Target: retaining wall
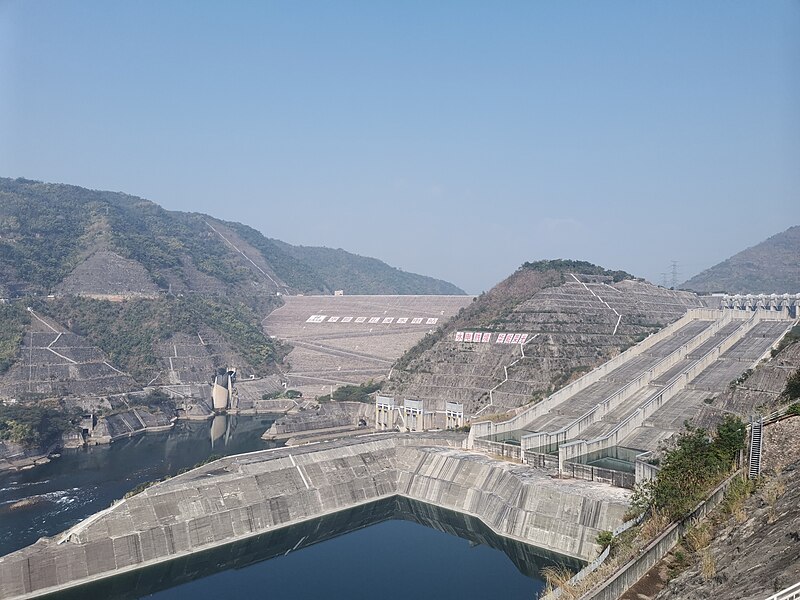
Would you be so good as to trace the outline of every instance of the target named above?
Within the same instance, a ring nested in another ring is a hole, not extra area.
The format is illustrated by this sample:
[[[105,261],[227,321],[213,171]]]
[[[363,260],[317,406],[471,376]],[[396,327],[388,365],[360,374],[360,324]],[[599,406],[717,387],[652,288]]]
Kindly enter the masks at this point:
[[[672,525],[645,548],[641,554],[625,565],[599,588],[583,596],[579,600],[616,600],[640,579],[668,553],[680,540],[684,536],[694,520],[704,517],[722,501],[729,486],[736,478],[742,476],[741,470],[729,478],[714,490],[709,498],[698,506],[686,519]]]
[[[153,486],[87,519],[58,537],[42,539],[27,548],[0,558],[0,598],[28,598],[131,571],[378,500],[401,496],[477,517],[498,534],[586,561],[596,554],[596,534],[618,526],[627,507],[628,492],[596,483],[553,480],[544,472],[459,449],[464,436],[450,435],[438,436],[383,434],[287,449],[281,448],[222,459]]]

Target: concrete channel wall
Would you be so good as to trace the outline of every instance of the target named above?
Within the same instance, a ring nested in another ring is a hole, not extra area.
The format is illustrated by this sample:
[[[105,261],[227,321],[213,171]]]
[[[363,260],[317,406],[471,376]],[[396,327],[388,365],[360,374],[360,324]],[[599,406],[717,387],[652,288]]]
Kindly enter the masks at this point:
[[[597,404],[588,411],[567,426],[557,431],[532,433],[521,438],[522,449],[531,449],[545,447],[575,438],[588,427],[598,421],[618,406],[685,358],[700,345],[715,335],[723,327],[733,320],[733,313],[729,311],[707,328],[638,376],[622,388]]]
[[[741,339],[762,320],[775,320],[776,312],[756,311],[748,318],[743,324],[686,370],[676,376],[605,436],[592,440],[577,440],[559,445],[559,463],[562,467],[566,462],[574,460],[581,456],[618,445],[626,437],[674,396],[685,388],[698,375]]]
[[[635,480],[637,483],[654,479],[656,478],[660,470],[660,466],[649,463],[648,459],[655,454],[652,452],[646,452],[637,456],[634,461],[635,467]]]
[[[544,472],[460,449],[464,436],[450,435],[380,434],[358,438],[227,457],[155,485],[85,520],[58,537],[45,538],[28,547],[0,558],[0,599],[34,597],[122,573],[127,573],[374,501],[399,496],[477,517],[498,534],[581,560],[589,560],[597,553],[596,534],[619,526],[628,503],[628,492],[597,483],[553,480]]]
[[[681,328],[696,319],[712,320],[720,318],[723,313],[720,309],[699,308],[691,309],[681,318],[637,344],[626,350],[550,396],[521,412],[508,421],[497,423],[487,421],[472,423],[469,439],[470,448],[476,439],[488,437],[492,435],[522,429],[525,425],[601,379],[630,360],[640,355],[657,343],[669,337]]]
[[[473,449],[485,452],[499,457],[506,458],[519,462],[523,462],[523,458],[524,454],[521,446],[517,445],[509,444],[483,439],[475,439],[473,445]]]

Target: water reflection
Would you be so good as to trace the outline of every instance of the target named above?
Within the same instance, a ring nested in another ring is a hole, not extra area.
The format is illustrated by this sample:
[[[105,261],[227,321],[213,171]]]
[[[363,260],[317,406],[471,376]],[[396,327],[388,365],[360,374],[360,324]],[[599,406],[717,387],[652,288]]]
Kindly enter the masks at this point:
[[[211,447],[214,448],[216,442],[225,435],[224,444],[226,446],[230,433],[228,416],[224,414],[218,414],[213,417],[210,430]]]
[[[122,600],[148,595],[232,569],[241,570],[260,562],[287,554],[394,519],[416,523],[469,541],[471,545],[486,546],[503,552],[522,575],[533,580],[537,589],[542,588],[539,574],[544,565],[561,564],[577,571],[581,565],[577,561],[496,535],[478,519],[430,505],[398,497],[350,509],[189,556],[179,557],[169,562],[92,583],[47,597],[62,600],[70,599],[103,598]],[[391,543],[399,540],[386,539],[385,554],[372,556],[373,564],[350,565],[349,571],[353,578],[367,570],[377,569],[385,571],[388,582],[398,577],[407,578],[409,574],[392,572],[397,556]],[[441,576],[449,579],[469,577],[471,573],[463,573],[453,555],[430,556],[426,563],[436,562]],[[331,563],[309,557],[304,566],[311,577],[324,579],[332,567]],[[278,597],[305,597],[307,582],[293,581],[291,590],[283,589],[291,596],[281,596],[279,584],[273,579]],[[425,586],[431,578],[423,577],[415,584],[413,575],[399,586],[409,594],[416,585]],[[177,589],[174,593],[163,592],[156,597],[182,597]],[[236,573],[236,579],[240,585],[247,573]],[[210,577],[210,587],[221,584]],[[426,548],[414,548],[415,552],[426,553]],[[500,593],[503,587],[498,580],[496,592]]]

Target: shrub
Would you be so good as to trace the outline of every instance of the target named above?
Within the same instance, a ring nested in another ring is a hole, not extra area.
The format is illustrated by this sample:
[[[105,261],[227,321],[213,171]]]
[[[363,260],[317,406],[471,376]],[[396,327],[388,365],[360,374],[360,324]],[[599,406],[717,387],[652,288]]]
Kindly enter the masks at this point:
[[[714,441],[714,445],[721,458],[729,463],[735,460],[740,449],[745,448],[746,436],[746,428],[744,423],[738,417],[728,414],[724,418],[723,422],[717,426],[717,435]]]
[[[319,401],[328,401],[331,399],[335,401],[351,401],[369,403],[372,401],[370,395],[375,392],[381,389],[383,382],[377,382],[370,380],[369,382],[359,385],[348,385],[340,387],[333,391],[333,395],[327,395],[319,398]]]
[[[791,400],[800,398],[800,369],[798,369],[788,377],[783,393],[784,396]]]
[[[745,447],[745,427],[739,418],[728,415],[718,427],[716,436],[712,439],[704,429],[691,427],[687,423],[685,431],[678,436],[676,447],[665,455],[661,469],[656,478],[637,487],[631,499],[631,508],[641,511],[648,507],[664,512],[672,522],[688,515],[707,494],[729,471],[739,451]]]
[[[604,530],[599,533],[596,539],[596,543],[601,546],[601,550],[606,550],[604,549],[610,546],[613,548],[615,540],[614,536],[612,531]]]
[[[23,337],[25,326],[30,320],[29,314],[18,304],[0,304],[0,323],[4,323],[0,331],[0,375],[9,370],[16,360],[19,354],[20,347]]]
[[[796,325],[781,339],[777,347],[772,349],[771,356],[774,357],[779,353],[785,348],[790,345],[800,340],[800,325]]]

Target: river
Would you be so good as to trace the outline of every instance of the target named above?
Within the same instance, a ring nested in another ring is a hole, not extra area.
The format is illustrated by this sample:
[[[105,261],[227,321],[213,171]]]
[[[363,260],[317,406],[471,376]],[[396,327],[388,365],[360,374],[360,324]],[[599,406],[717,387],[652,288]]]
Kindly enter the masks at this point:
[[[62,598],[135,598],[144,596],[163,599],[181,598],[260,597],[267,591],[270,598],[420,598],[516,598],[531,600],[542,587],[540,568],[566,559],[495,535],[478,520],[419,503],[399,499],[380,502],[281,530],[150,569],[131,578],[118,577],[57,597]],[[40,536],[53,536],[118,499],[139,484],[169,476],[198,463],[213,454],[224,455],[253,451],[275,446],[259,438],[275,417],[263,415],[255,417],[235,416],[218,418],[216,422],[179,422],[173,431],[143,435],[104,446],[64,451],[62,456],[43,466],[24,471],[0,475],[0,556],[35,542]],[[30,505],[12,510],[11,505],[26,498],[33,501]]]

